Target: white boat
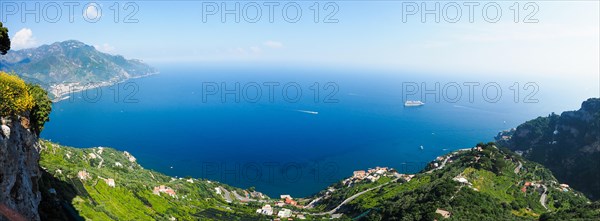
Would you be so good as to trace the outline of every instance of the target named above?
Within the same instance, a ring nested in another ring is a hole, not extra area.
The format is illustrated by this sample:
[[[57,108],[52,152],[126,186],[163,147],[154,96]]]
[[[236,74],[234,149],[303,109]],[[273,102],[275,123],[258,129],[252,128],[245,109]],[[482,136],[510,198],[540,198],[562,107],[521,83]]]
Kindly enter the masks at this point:
[[[421,145],[420,148],[422,150],[425,148]]]
[[[424,105],[426,103],[423,103],[423,102],[419,100],[415,101],[407,100],[409,101],[406,101],[404,105],[405,107],[420,106]]]

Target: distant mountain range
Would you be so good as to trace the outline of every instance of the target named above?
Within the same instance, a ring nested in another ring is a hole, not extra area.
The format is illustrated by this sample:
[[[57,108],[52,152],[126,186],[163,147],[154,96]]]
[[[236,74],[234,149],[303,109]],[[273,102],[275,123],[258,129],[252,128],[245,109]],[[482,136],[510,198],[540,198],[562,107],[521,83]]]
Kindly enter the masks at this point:
[[[58,42],[48,45],[43,45],[36,48],[26,49],[14,51],[10,51],[5,55],[0,57],[0,71],[10,72],[14,72],[28,82],[39,84],[49,91],[55,98],[60,98],[66,95],[65,89],[68,85],[70,91],[77,91],[100,86],[110,85],[131,78],[139,77],[157,73],[158,70],[146,64],[139,60],[131,59],[125,59],[123,56],[106,54],[96,50],[94,47],[75,40],[67,40],[69,41]]]

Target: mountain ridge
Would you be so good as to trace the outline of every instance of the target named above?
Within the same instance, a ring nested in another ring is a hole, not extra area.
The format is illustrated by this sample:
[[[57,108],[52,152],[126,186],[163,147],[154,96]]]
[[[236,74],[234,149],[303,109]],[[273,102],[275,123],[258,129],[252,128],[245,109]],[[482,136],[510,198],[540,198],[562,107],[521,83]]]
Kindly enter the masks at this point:
[[[28,82],[38,84],[49,91],[53,95],[53,99],[62,99],[70,93],[87,89],[92,88],[111,85],[132,78],[141,77],[158,73],[158,70],[136,59],[127,59],[120,55],[113,55],[101,52],[97,50],[92,46],[76,40],[65,41],[42,45],[38,47],[13,51],[9,51],[6,55],[0,57],[0,70],[15,73]]]

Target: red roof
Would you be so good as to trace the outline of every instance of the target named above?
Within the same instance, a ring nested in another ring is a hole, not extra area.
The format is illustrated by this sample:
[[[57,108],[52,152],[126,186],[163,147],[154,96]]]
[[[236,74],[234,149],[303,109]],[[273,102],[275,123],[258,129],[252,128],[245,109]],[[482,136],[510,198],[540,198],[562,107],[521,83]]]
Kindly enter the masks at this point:
[[[290,198],[286,198],[285,201],[286,204],[296,205],[297,204],[296,201],[295,201]]]

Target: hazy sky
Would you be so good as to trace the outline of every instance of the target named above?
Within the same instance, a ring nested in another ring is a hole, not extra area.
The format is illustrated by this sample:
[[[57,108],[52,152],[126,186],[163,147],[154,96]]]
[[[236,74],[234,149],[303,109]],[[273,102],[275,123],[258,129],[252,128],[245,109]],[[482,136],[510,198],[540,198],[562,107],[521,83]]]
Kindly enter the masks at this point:
[[[210,2],[192,1],[147,1],[130,3],[113,1],[83,2],[12,2],[3,0],[0,4],[0,18],[10,30],[14,49],[30,47],[71,39],[82,41],[108,53],[121,54],[129,58],[139,58],[151,63],[196,62],[235,62],[246,61],[283,64],[378,68],[461,73],[488,74],[558,78],[568,76],[598,83],[599,79],[599,1],[543,1],[528,5],[524,2],[509,1],[489,2],[440,2],[361,1],[319,2],[317,8],[314,1],[278,2],[217,1]],[[221,21],[224,7],[233,11],[239,3],[239,24],[235,20],[235,14],[225,14],[225,22]],[[426,21],[421,21],[425,8],[434,12],[425,16]],[[301,17],[295,18],[298,6],[301,10]],[[319,12],[318,22],[314,21],[316,8]],[[496,19],[497,8],[501,9],[501,16]],[[257,7],[262,12],[256,17]],[[25,8],[34,12],[26,14]],[[57,7],[61,12],[58,18]],[[439,11],[435,11],[437,2]],[[440,20],[436,23],[436,14]]]

